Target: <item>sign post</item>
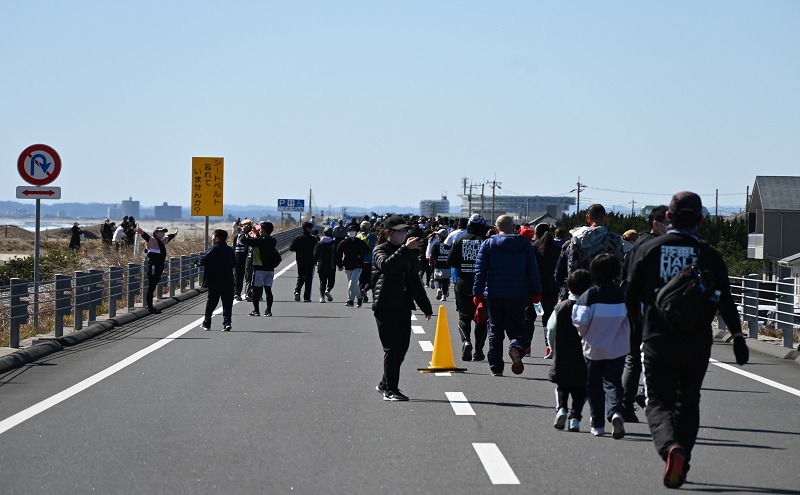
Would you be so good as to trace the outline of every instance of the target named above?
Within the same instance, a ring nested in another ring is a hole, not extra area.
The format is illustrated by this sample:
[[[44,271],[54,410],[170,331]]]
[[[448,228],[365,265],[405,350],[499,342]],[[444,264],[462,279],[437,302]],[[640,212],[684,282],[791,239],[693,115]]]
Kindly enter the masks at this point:
[[[59,176],[61,169],[61,160],[59,155],[52,147],[42,144],[34,144],[24,149],[18,158],[17,165],[18,171],[22,179],[33,186],[44,186],[51,183]],[[38,330],[39,309],[40,247],[40,239],[41,197],[46,194],[49,199],[60,199],[61,195],[60,187],[30,187],[22,186],[17,188],[17,198],[20,198],[21,190],[24,198],[32,197],[36,198],[35,215],[34,282],[34,290],[33,327]]]
[[[283,221],[283,212],[302,212],[305,207],[305,199],[278,199],[278,203],[277,208],[281,215],[281,224]]]
[[[190,203],[190,216],[205,216],[205,228],[204,249],[208,251],[208,244],[209,216],[223,216],[223,199],[224,157],[192,157],[192,199]]]

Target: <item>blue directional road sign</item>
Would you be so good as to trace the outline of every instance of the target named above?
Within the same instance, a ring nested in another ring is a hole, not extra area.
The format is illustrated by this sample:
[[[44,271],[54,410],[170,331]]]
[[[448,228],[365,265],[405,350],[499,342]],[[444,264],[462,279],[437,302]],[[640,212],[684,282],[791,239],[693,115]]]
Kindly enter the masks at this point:
[[[304,211],[305,207],[305,199],[278,199],[278,211],[284,212],[289,211],[300,212]]]

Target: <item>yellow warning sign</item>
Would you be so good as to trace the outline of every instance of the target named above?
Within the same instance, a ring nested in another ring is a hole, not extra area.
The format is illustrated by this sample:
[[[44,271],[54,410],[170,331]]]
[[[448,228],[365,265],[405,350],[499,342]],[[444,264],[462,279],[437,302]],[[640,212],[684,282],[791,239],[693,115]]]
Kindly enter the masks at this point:
[[[192,157],[192,183],[191,216],[223,216],[223,196],[224,158],[202,157]]]

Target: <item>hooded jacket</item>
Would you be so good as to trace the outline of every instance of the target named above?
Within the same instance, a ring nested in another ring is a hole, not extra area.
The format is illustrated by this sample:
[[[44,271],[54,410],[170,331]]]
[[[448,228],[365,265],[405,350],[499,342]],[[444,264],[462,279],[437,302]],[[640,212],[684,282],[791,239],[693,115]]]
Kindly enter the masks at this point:
[[[333,237],[323,236],[314,248],[314,261],[320,272],[328,272],[336,269],[335,254],[335,245]]]
[[[418,273],[417,259],[419,255],[418,251],[408,249],[405,245],[397,246],[389,242],[385,242],[376,246],[373,255],[372,278],[373,296],[372,311],[386,310],[393,311],[410,311],[414,309],[414,301],[418,305],[421,311],[426,314],[432,314],[432,307]]]
[[[338,267],[350,270],[362,267],[363,261],[369,250],[366,243],[354,236],[355,237],[348,237],[339,243],[336,249],[336,263]]]
[[[475,276],[472,295],[476,297],[480,295],[489,299],[526,299],[531,295],[541,294],[542,290],[538,267],[536,263],[533,247],[527,239],[518,234],[498,234],[491,237],[482,243],[479,249],[475,266]]]

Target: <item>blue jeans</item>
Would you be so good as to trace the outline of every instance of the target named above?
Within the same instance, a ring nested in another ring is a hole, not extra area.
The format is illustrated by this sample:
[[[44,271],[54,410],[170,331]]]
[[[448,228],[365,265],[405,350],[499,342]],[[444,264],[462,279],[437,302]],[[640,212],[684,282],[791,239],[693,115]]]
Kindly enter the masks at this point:
[[[344,270],[348,280],[348,293],[347,300],[352,302],[357,299],[361,299],[360,291],[358,285],[359,279],[361,272],[361,267],[350,270]]]
[[[506,334],[509,339],[509,348],[517,348],[522,356],[529,344],[525,337],[524,322],[523,323],[525,299],[488,299],[486,303],[488,314],[488,332],[489,348],[487,357],[490,368],[494,373],[502,373],[504,369],[503,352],[503,344]]]
[[[624,409],[623,402],[624,390],[622,384],[622,375],[626,355],[617,358],[608,360],[586,360],[588,375],[587,390],[592,426],[596,428],[604,427],[606,418],[610,419],[616,413],[623,414]]]

